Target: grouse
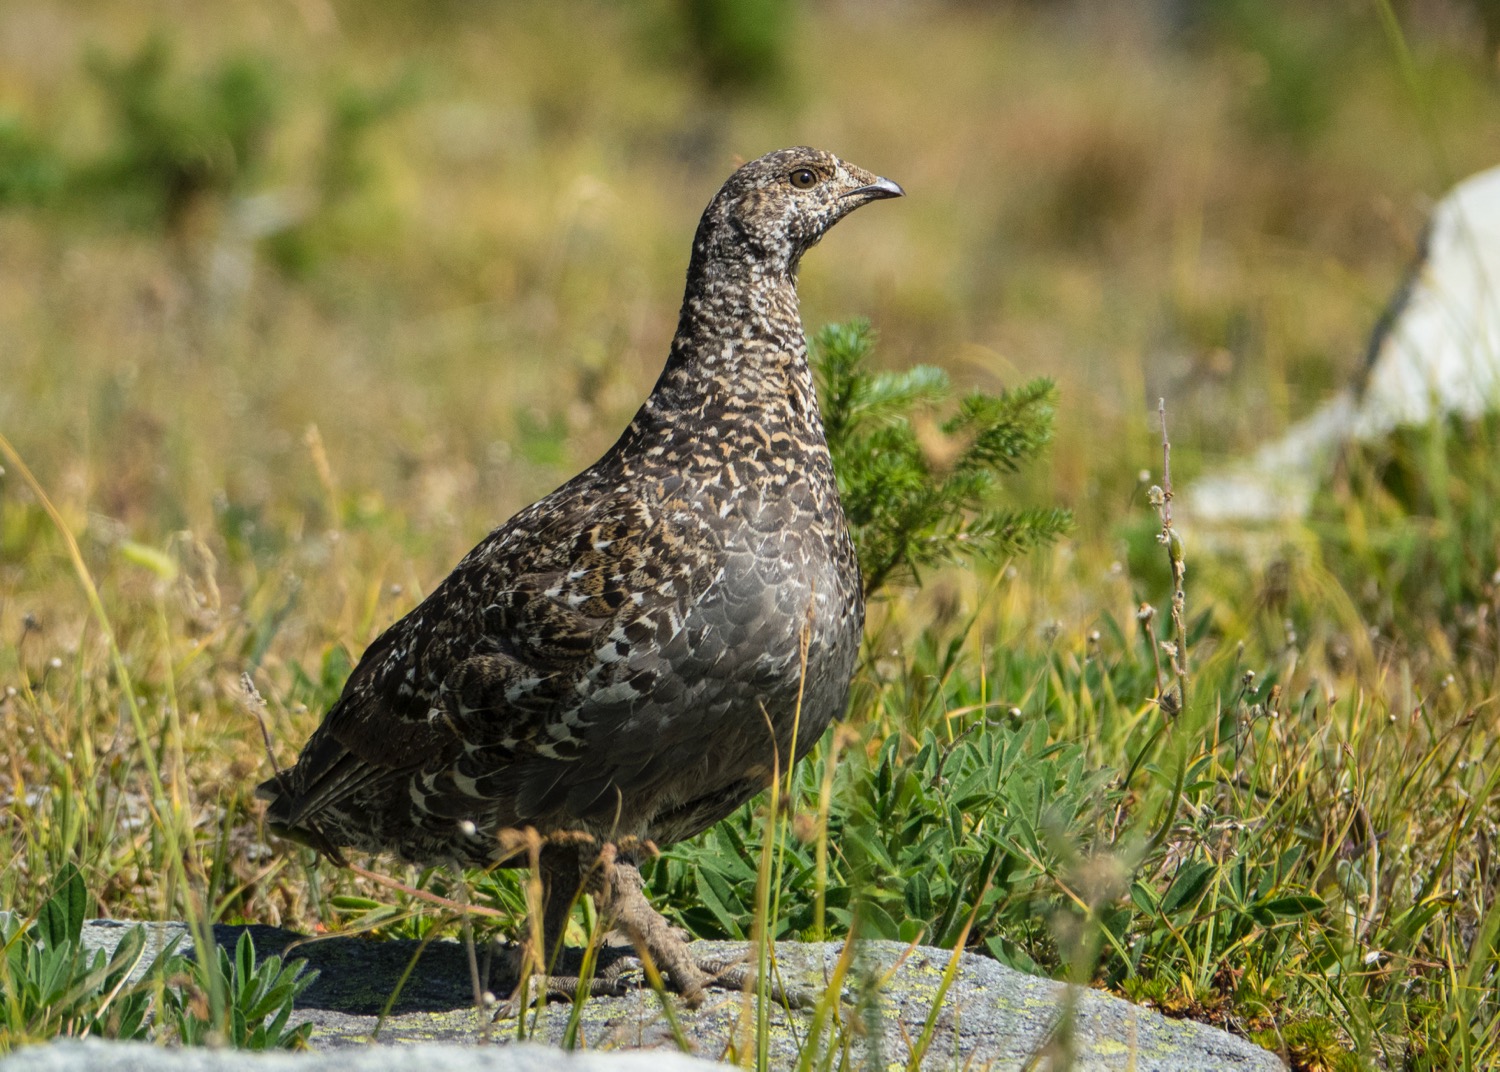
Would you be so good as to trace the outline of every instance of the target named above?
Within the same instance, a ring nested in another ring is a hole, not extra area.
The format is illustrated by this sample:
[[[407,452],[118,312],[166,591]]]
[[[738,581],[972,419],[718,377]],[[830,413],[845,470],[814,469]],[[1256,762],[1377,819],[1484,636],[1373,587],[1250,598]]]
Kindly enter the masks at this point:
[[[416,865],[536,866],[544,887],[543,949],[555,955],[580,888],[597,893],[607,914],[691,1002],[717,980],[645,901],[637,868],[643,852],[696,835],[729,814],[806,753],[845,706],[865,617],[859,566],[838,495],[807,355],[796,284],[800,258],[842,217],[873,200],[902,196],[902,187],[819,150],[799,146],[770,153],[737,169],[708,204],[695,234],[678,327],[659,381],[620,438],[596,463],[490,533],[425,600],[371,643],[294,766],[258,786],[271,828],[340,860],[339,848],[389,853]]]

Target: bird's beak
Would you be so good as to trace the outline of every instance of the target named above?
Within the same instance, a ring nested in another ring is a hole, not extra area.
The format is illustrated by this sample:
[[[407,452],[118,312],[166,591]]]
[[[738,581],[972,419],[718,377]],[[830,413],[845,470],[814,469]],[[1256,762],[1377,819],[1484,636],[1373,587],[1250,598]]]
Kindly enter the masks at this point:
[[[842,197],[858,197],[866,201],[904,196],[904,190],[900,185],[888,179],[881,177],[877,177],[874,182],[857,188],[846,193]]]

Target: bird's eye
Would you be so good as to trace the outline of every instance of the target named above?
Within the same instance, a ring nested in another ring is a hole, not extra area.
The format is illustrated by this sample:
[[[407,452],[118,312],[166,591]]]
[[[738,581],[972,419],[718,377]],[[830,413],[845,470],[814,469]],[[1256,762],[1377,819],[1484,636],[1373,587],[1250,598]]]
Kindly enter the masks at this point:
[[[817,184],[818,178],[815,172],[808,168],[799,168],[792,171],[789,176],[789,180],[793,186],[799,189],[809,189]]]

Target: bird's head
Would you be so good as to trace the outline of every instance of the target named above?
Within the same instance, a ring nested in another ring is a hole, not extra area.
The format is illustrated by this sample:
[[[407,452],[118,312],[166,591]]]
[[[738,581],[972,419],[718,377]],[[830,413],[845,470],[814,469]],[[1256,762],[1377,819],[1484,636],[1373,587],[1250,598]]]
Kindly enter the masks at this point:
[[[831,153],[808,147],[794,147],[773,152],[741,166],[725,183],[706,210],[695,243],[695,257],[750,260],[763,270],[788,275],[795,273],[800,257],[844,215],[871,201],[904,195],[900,185],[839,159]]]

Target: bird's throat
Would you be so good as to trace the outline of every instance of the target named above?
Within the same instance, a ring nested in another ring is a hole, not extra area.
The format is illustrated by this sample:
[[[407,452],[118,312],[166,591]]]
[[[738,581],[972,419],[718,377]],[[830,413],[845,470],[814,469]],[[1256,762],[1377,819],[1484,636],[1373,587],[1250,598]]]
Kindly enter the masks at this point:
[[[816,406],[794,279],[767,274],[747,279],[721,276],[704,280],[697,287],[691,277],[668,361],[653,396],[653,402],[683,410],[723,409],[780,411],[789,408],[795,413],[816,415]]]

